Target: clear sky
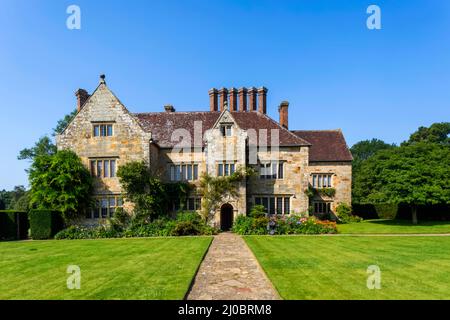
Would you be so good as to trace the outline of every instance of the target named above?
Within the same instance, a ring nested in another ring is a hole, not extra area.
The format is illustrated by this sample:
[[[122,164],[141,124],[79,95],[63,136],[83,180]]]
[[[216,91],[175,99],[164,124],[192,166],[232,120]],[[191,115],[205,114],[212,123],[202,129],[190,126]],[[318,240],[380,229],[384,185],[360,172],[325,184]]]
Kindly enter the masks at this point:
[[[84,0],[58,1],[0,0],[0,93],[1,123],[0,189],[28,183],[25,170],[30,163],[16,160],[20,149],[32,145],[40,137],[51,132],[57,121],[75,107],[74,91],[81,86],[91,92],[98,85],[98,75],[105,72],[107,84],[132,112],[161,111],[164,104],[171,103],[179,110],[209,110],[208,89],[212,87],[264,86],[268,88],[268,114],[278,120],[277,106],[283,99],[290,102],[290,129],[342,129],[350,146],[360,140],[376,137],[389,142],[399,143],[420,126],[428,126],[434,122],[450,121],[450,0],[368,1],[355,0],[265,1],[138,1]],[[371,3],[381,7],[382,30],[369,30],[366,26],[367,8]],[[81,8],[81,30],[70,30],[66,28],[67,6],[75,4]]]

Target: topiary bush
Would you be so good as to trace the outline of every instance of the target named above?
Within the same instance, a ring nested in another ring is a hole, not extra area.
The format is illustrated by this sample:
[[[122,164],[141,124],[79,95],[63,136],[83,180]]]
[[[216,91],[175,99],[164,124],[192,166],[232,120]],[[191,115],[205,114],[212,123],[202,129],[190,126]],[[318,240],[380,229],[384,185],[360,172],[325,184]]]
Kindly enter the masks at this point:
[[[28,234],[28,220],[26,212],[11,210],[0,210],[0,240],[13,240],[26,239]]]
[[[62,230],[64,225],[63,220],[61,213],[57,211],[47,210],[31,210],[29,213],[29,221],[31,234],[31,238],[35,240],[50,239],[54,237],[60,230]]]

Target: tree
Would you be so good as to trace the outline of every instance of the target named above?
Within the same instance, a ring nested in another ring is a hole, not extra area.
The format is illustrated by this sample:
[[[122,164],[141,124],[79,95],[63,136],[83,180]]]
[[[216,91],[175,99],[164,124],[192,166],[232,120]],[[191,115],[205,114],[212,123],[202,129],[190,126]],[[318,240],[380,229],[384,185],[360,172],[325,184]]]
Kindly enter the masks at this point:
[[[403,145],[406,145],[419,142],[438,143],[443,144],[449,146],[450,144],[450,122],[444,122],[440,123],[434,123],[429,127],[419,127],[419,129],[410,136],[409,140],[403,143]]]
[[[214,177],[206,173],[203,174],[200,181],[199,193],[202,194],[201,212],[203,219],[207,222],[214,217],[215,212],[220,206],[223,200],[227,197],[234,197],[238,196],[238,184],[243,181],[248,177],[253,176],[255,173],[253,169],[248,167],[244,168],[240,166],[231,176],[224,176]]]
[[[19,154],[18,159],[19,160],[31,160],[31,161],[38,156],[45,155],[54,155],[56,152],[56,147],[52,141],[48,136],[43,136],[45,137],[41,137],[35,144],[34,147],[22,149]]]
[[[67,222],[71,219],[76,217],[79,213],[83,213],[90,205],[90,199],[92,188],[92,179],[90,173],[83,164],[80,158],[74,152],[67,150],[62,150],[53,155],[39,155],[35,157],[29,171],[29,179],[31,187],[30,194],[30,203],[38,209],[48,209],[61,211],[64,219]]]
[[[360,172],[355,178],[354,194],[364,203],[373,204],[377,203],[406,204],[411,205],[413,223],[417,224],[417,205],[450,204],[450,147],[441,144],[418,142],[387,150],[381,150],[361,164]]]
[[[152,173],[147,165],[143,162],[139,162],[133,161],[119,167],[117,175],[124,190],[125,190],[126,198],[135,205],[134,210],[135,218],[145,223],[149,222],[161,216],[167,215],[169,204],[172,201],[185,197],[190,189],[188,185],[182,182],[176,183],[163,183],[160,178]]]
[[[25,196],[27,192],[24,186],[20,185],[19,186],[15,186],[13,190],[9,191],[4,190],[0,191],[0,210],[5,210],[3,209],[10,210],[8,209],[24,211],[23,210],[19,209],[16,209],[17,203],[20,201],[24,201],[20,199]]]
[[[388,144],[381,140],[374,138],[370,140],[364,140],[357,143],[353,145],[350,149],[353,157],[353,165],[358,168],[362,161],[369,159],[371,156],[375,155],[378,151],[388,149],[394,148],[396,144]]]
[[[43,136],[35,143],[34,147],[29,148],[25,148],[20,151],[18,157],[19,160],[32,160],[36,157],[40,155],[52,155],[56,153],[57,149],[56,145],[53,142],[51,138],[47,136]],[[57,126],[53,130],[52,136],[54,136],[63,132],[66,127],[70,123],[77,113],[76,109],[69,114],[65,115],[63,119],[61,119],[57,122]]]
[[[63,119],[61,119],[57,122],[57,126],[53,129],[53,136],[58,135],[56,134],[61,134],[76,115],[78,111],[75,109],[69,114],[65,115]]]

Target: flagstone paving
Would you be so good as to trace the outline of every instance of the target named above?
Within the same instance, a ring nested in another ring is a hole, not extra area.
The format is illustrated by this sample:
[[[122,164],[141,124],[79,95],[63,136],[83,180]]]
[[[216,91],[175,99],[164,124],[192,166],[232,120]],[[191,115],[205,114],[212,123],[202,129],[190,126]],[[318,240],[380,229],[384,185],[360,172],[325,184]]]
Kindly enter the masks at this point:
[[[219,233],[214,239],[203,261],[195,278],[192,288],[187,297],[188,300],[274,300],[280,299],[278,294],[268,279],[251,251],[241,237],[232,233]]]

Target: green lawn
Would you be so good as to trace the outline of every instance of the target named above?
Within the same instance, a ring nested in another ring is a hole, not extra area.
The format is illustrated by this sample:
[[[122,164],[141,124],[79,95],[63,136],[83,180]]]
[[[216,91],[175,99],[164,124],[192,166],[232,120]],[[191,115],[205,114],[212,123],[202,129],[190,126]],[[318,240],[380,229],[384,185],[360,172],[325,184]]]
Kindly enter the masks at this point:
[[[441,233],[450,233],[450,221],[419,221],[419,225],[413,225],[411,221],[407,220],[384,220],[380,219],[378,220],[367,220],[357,223],[344,224],[338,225],[339,233],[356,234],[354,233],[369,234],[384,234],[395,233],[408,234]]]
[[[425,237],[394,237],[358,237],[346,236],[342,237],[310,236],[246,236],[245,239],[281,296],[285,299],[450,299],[450,237],[429,236]],[[366,272],[369,265],[377,265],[381,270],[381,289],[368,290],[366,283],[368,276]]]
[[[211,237],[182,237],[176,238],[128,239],[27,241],[17,242],[0,242],[0,299],[182,299],[187,291],[197,268],[212,239]],[[66,273],[68,265],[78,265],[81,269],[81,290],[69,290],[66,284],[67,278],[71,275]]]

